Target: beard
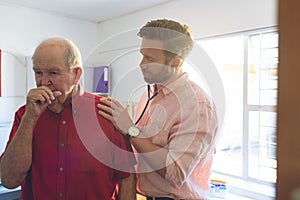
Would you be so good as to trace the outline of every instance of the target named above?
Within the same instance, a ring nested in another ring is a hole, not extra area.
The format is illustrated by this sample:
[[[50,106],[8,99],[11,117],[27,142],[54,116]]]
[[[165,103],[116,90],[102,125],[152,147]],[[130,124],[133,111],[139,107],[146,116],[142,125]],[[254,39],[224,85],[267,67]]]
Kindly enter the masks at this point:
[[[162,69],[158,70],[148,70],[155,67],[158,67],[156,66],[149,66],[147,69],[143,70],[142,71],[145,82],[149,84],[158,83],[164,83],[169,81],[173,76],[177,74],[176,70],[172,67],[166,65],[160,66],[162,65],[158,66]]]

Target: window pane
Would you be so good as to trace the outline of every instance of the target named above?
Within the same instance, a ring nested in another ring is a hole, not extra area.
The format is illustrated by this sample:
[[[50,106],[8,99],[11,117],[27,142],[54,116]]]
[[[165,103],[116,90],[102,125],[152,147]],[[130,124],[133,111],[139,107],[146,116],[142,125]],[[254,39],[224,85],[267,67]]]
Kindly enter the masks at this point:
[[[224,125],[222,128],[222,135],[217,145],[213,169],[219,171],[237,176],[242,176],[242,152],[243,118],[243,79],[244,47],[244,36],[235,36],[233,37],[229,37],[204,41],[200,41],[199,44],[208,54],[214,62],[220,74],[224,86],[226,101],[226,109]]]
[[[253,178],[259,179],[270,182],[276,182],[276,168],[277,164],[276,159],[276,112],[269,112],[253,111],[249,113],[249,160],[248,164],[249,172],[249,176]]]
[[[278,73],[277,69],[278,65],[278,34],[274,32],[269,33],[257,34],[249,36],[248,55],[248,104],[257,105],[277,105],[277,81]]]
[[[247,103],[255,106],[250,108],[249,117],[249,150],[248,175],[252,178],[254,178],[269,182],[276,183],[276,170],[277,166],[276,157],[276,113],[275,111],[277,103],[278,75],[278,32],[271,32],[267,33],[254,34],[249,36],[248,45],[248,66],[247,89]],[[267,106],[273,108],[274,112],[261,112]]]

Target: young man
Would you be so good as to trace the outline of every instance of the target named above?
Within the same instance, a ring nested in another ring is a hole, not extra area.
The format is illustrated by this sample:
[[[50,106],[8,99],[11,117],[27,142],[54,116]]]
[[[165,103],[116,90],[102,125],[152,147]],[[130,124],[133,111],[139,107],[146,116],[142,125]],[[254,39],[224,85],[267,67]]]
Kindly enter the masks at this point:
[[[26,105],[22,106],[15,114],[15,118],[6,150],[2,155],[0,164],[1,170],[1,180],[4,187],[11,188],[22,186],[21,200],[51,200],[55,199],[76,200],[97,200],[101,199],[106,200],[121,199],[126,200],[135,198],[135,178],[133,174],[129,173],[135,163],[134,158],[130,158],[131,147],[115,129],[110,122],[98,115],[96,107],[97,103],[101,97],[82,91],[79,84],[79,80],[82,74],[82,62],[79,50],[72,42],[62,38],[51,38],[42,42],[36,49],[33,56],[33,69],[35,74],[36,88],[30,90],[26,99]]]
[[[163,19],[157,19],[149,22],[141,28],[138,34],[142,39],[140,51],[142,55],[140,66],[145,82],[148,83],[148,91],[144,92],[137,106],[135,124],[131,120],[126,111],[118,101],[111,98],[99,100],[103,103],[98,105],[100,115],[110,120],[129,141],[134,147],[137,153],[138,161],[137,188],[138,192],[146,196],[148,200],[157,199],[161,200],[174,199],[204,199],[209,189],[209,179],[213,155],[213,151],[217,138],[218,123],[214,104],[208,95],[197,85],[188,79],[187,74],[182,72],[181,65],[193,47],[193,40],[189,27],[173,20]]]

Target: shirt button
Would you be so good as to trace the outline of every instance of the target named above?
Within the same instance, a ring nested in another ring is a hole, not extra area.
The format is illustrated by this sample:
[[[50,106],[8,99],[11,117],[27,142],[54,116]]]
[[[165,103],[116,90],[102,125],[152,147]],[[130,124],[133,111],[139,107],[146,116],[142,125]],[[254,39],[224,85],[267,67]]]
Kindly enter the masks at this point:
[[[64,121],[63,119],[62,124],[65,125],[66,123],[65,119]]]
[[[64,169],[62,166],[59,170],[62,172]]]
[[[59,197],[63,197],[63,193],[59,193]]]
[[[60,144],[61,147],[65,147],[64,146],[63,142],[62,144]]]

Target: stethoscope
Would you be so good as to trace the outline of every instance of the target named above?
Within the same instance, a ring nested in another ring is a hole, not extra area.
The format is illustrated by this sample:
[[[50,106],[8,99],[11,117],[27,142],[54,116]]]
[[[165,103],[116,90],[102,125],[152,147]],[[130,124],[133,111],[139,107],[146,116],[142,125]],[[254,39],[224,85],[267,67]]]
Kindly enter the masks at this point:
[[[148,93],[148,99],[144,108],[142,112],[139,117],[135,123],[136,126],[141,119],[145,112],[147,107],[148,107],[149,102],[158,94],[158,90],[157,89],[151,97],[150,96],[150,86],[148,83],[147,87]]]

